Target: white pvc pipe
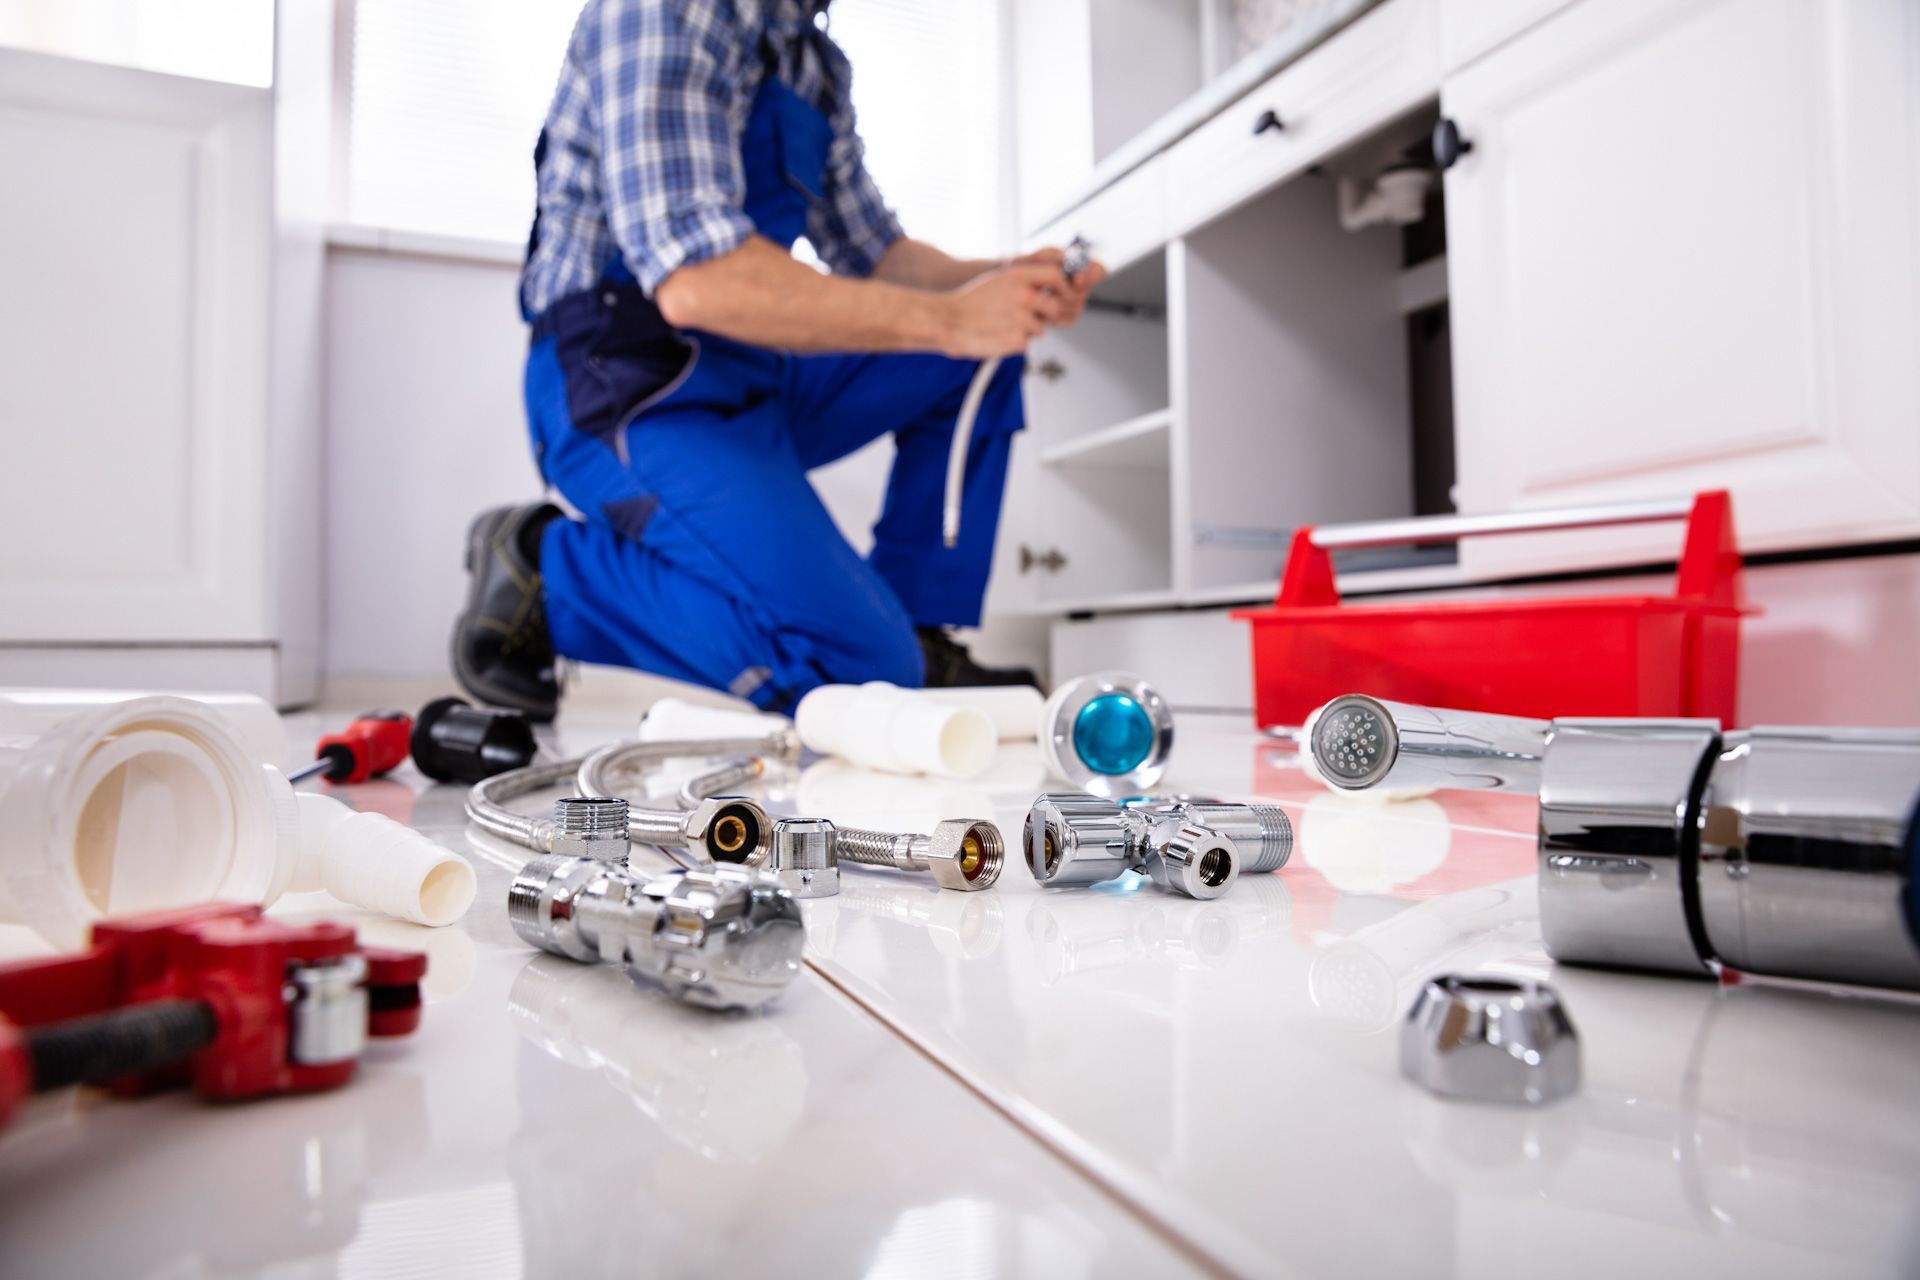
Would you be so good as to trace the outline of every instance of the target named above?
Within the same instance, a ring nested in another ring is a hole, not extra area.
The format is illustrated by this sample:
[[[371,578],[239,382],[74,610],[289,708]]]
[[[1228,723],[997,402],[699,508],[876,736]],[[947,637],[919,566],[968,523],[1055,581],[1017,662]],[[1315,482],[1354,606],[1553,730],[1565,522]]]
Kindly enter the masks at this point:
[[[355,814],[327,796],[297,796],[277,769],[262,765],[216,712],[201,702],[168,696],[68,701],[66,718],[52,716],[55,701],[0,697],[0,783],[0,916],[27,924],[59,947],[83,946],[92,923],[105,916],[184,906],[212,900],[270,903],[284,892],[325,888],[344,901],[424,924],[447,924],[465,910],[473,895],[473,871],[466,861],[378,814]]]
[[[649,707],[640,722],[638,738],[643,742],[689,740],[736,739],[764,737],[791,727],[788,718],[772,714],[699,704],[676,698],[663,698]]]
[[[943,705],[981,711],[992,723],[999,741],[1031,741],[1042,736],[1040,731],[1044,700],[1037,689],[1024,686],[990,686],[910,690],[914,696]]]
[[[999,740],[992,720],[981,710],[948,705],[881,681],[862,685],[826,685],[807,693],[796,708],[795,727],[804,745],[821,754],[837,756],[868,768],[897,773],[927,773],[960,778],[977,776],[992,765]]]

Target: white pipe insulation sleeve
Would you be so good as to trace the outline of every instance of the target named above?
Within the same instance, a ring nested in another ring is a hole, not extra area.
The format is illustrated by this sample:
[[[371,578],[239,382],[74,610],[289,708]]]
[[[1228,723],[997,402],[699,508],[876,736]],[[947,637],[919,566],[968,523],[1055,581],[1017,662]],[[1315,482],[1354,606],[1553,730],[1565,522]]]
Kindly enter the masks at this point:
[[[273,707],[255,695],[235,692],[192,692],[41,688],[0,688],[0,737],[38,736],[58,724],[79,715],[141,698],[166,697],[195,702],[218,719],[252,759],[259,763],[284,764],[288,756],[288,743],[282,719]]]
[[[444,927],[464,915],[476,895],[476,876],[469,862],[415,831],[378,813],[355,811],[324,793],[298,792],[300,824],[295,871],[287,886],[288,891],[323,889],[341,901],[423,925]]]
[[[975,777],[993,764],[998,738],[992,720],[981,710],[948,705],[880,681],[862,685],[826,685],[805,694],[796,710],[794,725],[804,745],[818,753],[840,757],[868,768],[895,773],[927,773],[959,778]]]
[[[107,915],[156,910],[234,896],[254,901],[275,882],[280,818],[272,791],[254,753],[205,704],[167,695],[101,701],[36,699],[14,690],[0,704],[0,904],[5,914],[30,926],[58,947],[82,947],[93,922]],[[64,704],[71,713],[59,718],[53,710]]]
[[[663,698],[649,707],[640,721],[638,736],[642,742],[685,740],[735,739],[763,737],[788,729],[792,723],[783,716],[700,704],[677,698]]]
[[[1041,721],[1044,701],[1039,691],[1029,686],[982,686],[972,687],[910,690],[914,696],[948,706],[978,710],[989,718],[1000,741],[1031,741],[1041,736]]]

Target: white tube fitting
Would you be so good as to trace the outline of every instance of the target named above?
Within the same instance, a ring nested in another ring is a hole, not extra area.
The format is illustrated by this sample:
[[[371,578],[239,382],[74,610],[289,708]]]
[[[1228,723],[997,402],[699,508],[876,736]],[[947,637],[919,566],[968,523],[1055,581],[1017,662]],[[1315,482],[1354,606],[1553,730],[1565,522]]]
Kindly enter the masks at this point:
[[[988,686],[911,690],[913,696],[947,706],[977,710],[985,714],[992,723],[999,741],[1032,741],[1039,737],[1044,701],[1038,689],[1023,686]]]
[[[791,722],[784,717],[765,713],[704,705],[677,698],[663,698],[649,707],[640,721],[638,737],[643,742],[684,740],[750,738],[767,736],[791,727]]]
[[[174,696],[112,700],[58,719],[42,705],[18,698],[0,699],[0,723],[10,731],[0,744],[0,909],[61,947],[83,946],[91,923],[105,915],[158,909],[235,895],[235,886],[267,888],[274,880],[279,815],[259,763],[207,706]]]
[[[93,923],[104,916],[172,908],[215,900],[270,903],[288,890],[325,888],[344,900],[424,924],[445,924],[464,911],[474,892],[474,872],[464,860],[384,817],[354,814],[328,797],[296,795],[276,768],[262,765],[214,710],[199,702],[168,696],[69,701],[81,709],[60,719],[52,714],[56,701],[0,697],[0,726],[16,731],[0,739],[0,916],[29,925],[57,947],[82,947]]]
[[[880,681],[862,685],[825,685],[806,694],[796,709],[795,726],[803,743],[818,753],[837,756],[868,768],[897,773],[927,773],[960,778],[975,777],[993,764],[998,738],[993,721],[982,710],[951,706]]]
[[[144,697],[170,697],[196,703],[216,717],[254,761],[279,765],[287,760],[288,742],[279,712],[256,695],[234,692],[192,692],[0,687],[0,738],[38,737],[56,725],[84,714]]]
[[[322,889],[343,902],[423,925],[444,927],[463,916],[475,897],[476,876],[469,862],[417,832],[378,813],[355,811],[328,795],[304,791],[297,796],[300,819],[296,868],[286,888],[292,892]]]

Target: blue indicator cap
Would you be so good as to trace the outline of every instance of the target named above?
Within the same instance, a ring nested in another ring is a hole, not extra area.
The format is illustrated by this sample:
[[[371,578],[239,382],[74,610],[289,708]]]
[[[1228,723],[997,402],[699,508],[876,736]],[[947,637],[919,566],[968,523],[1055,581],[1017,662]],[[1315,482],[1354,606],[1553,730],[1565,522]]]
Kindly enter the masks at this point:
[[[1107,692],[1088,701],[1075,717],[1072,738],[1074,752],[1087,767],[1102,775],[1123,775],[1137,768],[1149,758],[1155,744],[1155,732],[1152,716],[1134,697],[1122,692]]]

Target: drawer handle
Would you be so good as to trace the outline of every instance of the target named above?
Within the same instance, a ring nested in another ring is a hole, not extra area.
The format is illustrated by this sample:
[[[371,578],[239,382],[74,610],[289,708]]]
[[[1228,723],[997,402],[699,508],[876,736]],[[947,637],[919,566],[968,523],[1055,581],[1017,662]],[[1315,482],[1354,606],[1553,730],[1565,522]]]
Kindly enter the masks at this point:
[[[1256,120],[1253,127],[1253,135],[1258,136],[1271,131],[1284,131],[1286,126],[1275,110],[1270,108],[1263,111]]]
[[[1434,159],[1441,171],[1449,170],[1461,157],[1474,150],[1474,143],[1462,135],[1456,122],[1449,118],[1442,117],[1434,126],[1431,142]]]
[[[1066,557],[1057,547],[1048,549],[1041,553],[1037,553],[1029,546],[1023,543],[1020,547],[1020,561],[1019,570],[1023,575],[1038,567],[1050,573],[1058,573],[1067,563]]]

